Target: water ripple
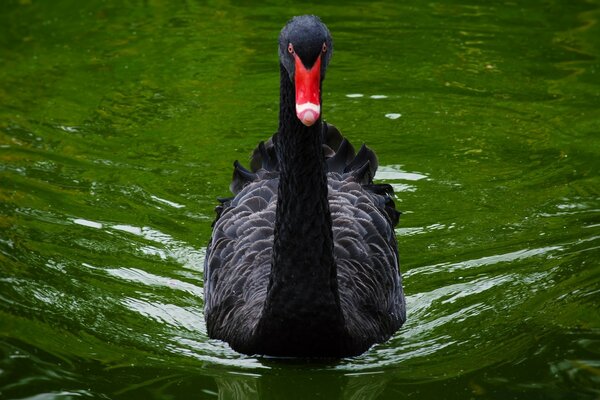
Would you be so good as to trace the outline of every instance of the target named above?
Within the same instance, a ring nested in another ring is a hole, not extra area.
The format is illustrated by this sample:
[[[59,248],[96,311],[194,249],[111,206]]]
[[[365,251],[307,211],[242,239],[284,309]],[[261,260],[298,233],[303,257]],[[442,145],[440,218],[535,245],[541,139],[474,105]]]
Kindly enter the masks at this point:
[[[202,288],[196,284],[192,284],[175,279],[155,275],[139,269],[133,268],[110,268],[106,269],[102,269],[109,275],[133,282],[141,283],[147,286],[155,286],[167,288],[174,290],[180,290],[197,297],[201,302],[203,295]]]
[[[206,328],[203,317],[197,308],[181,307],[173,304],[169,304],[152,301],[146,301],[136,298],[127,297],[120,302],[128,308],[144,316],[152,319],[157,322],[167,324],[175,328],[179,328],[187,330],[191,332],[199,332],[206,337]]]
[[[442,263],[433,265],[414,268],[406,272],[404,276],[433,274],[443,272],[452,272],[479,267],[520,260],[538,256],[550,256],[555,252],[564,250],[564,246],[549,246],[533,249],[525,249],[507,253],[483,257],[476,259],[463,261],[455,263]]]

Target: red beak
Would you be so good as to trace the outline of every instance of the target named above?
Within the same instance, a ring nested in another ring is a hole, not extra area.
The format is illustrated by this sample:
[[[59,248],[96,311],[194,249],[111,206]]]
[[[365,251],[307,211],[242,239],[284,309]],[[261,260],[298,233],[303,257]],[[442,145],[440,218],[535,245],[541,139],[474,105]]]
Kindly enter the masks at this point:
[[[299,57],[294,54],[295,58],[295,78],[296,100],[296,113],[298,118],[304,125],[309,126],[313,125],[318,119],[320,115],[320,76],[321,56],[320,54],[311,69],[306,69]]]

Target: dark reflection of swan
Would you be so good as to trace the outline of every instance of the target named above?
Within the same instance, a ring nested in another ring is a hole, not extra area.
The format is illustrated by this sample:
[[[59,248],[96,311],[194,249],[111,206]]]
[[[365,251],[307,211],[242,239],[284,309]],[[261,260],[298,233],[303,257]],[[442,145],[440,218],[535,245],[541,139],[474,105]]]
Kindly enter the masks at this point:
[[[253,156],[251,173],[237,163],[231,188],[236,196],[220,205],[205,263],[205,313],[209,337],[225,340],[237,351],[249,354],[307,357],[340,357],[360,354],[376,343],[387,340],[405,321],[405,302],[398,267],[397,247],[393,228],[399,218],[391,197],[393,191],[390,185],[374,185],[372,179],[378,166],[376,154],[364,145],[356,155],[351,144],[343,138],[337,129],[321,120],[321,86],[333,49],[331,37],[327,28],[316,16],[303,16],[292,19],[281,31],[279,42],[281,96],[279,130],[267,143],[260,143]]]
[[[338,399],[351,400],[363,400],[376,399],[385,390],[388,379],[382,373],[369,374],[345,375],[339,371],[315,371],[308,369],[291,371],[287,370],[272,370],[260,376],[240,375],[231,374],[225,377],[216,378],[219,400],[248,399],[284,399],[288,400],[321,399],[334,400]]]

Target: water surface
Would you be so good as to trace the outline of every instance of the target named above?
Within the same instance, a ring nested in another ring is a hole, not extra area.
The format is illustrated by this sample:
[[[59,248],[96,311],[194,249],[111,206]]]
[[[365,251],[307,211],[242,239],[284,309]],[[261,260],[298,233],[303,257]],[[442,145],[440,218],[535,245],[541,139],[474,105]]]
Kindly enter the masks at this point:
[[[258,7],[239,2],[131,2],[119,5],[102,1],[20,1],[0,4],[0,398],[262,398],[285,399],[596,398],[600,395],[600,176],[600,4],[596,1],[550,1],[489,3],[484,1],[339,3],[312,7],[274,2]],[[278,94],[277,36],[290,16],[305,13],[319,14],[334,35],[335,50],[324,87],[324,116],[356,144],[367,142],[380,156],[379,180],[394,185],[402,217],[397,232],[408,305],[408,323],[391,339],[361,356],[330,363],[286,362],[242,356],[221,342],[208,339],[203,319],[202,264],[216,197],[227,195],[233,160],[247,161],[252,148],[277,128]]]

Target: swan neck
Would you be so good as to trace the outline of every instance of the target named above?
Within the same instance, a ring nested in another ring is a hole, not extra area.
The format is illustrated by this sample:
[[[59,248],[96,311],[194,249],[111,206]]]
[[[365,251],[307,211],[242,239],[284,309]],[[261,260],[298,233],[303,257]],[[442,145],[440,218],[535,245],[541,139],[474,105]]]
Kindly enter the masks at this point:
[[[311,126],[305,126],[295,115],[295,90],[284,68],[282,66],[281,85],[280,129],[276,144],[276,151],[280,166],[280,177],[278,189],[278,200],[276,214],[273,269],[296,274],[310,271],[309,278],[319,279],[319,284],[325,284],[333,288],[336,282],[333,249],[332,223],[329,208],[326,166],[322,148],[322,124],[320,119]],[[316,276],[313,270],[319,272]]]
[[[320,351],[337,351],[344,326],[337,284],[336,266],[333,253],[333,238],[331,217],[329,207],[326,168],[322,147],[322,124],[320,119],[310,127],[303,125],[296,116],[294,87],[282,66],[281,81],[280,126],[275,145],[280,168],[271,274],[264,311],[258,326],[259,333],[266,337],[285,336],[288,343],[280,346],[287,351],[293,348],[301,349],[306,346],[314,346],[316,336],[321,337],[317,341],[324,344]],[[276,349],[269,352],[277,354],[277,341],[272,339],[267,345]],[[290,346],[290,341],[297,342],[297,346]]]

